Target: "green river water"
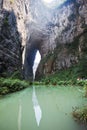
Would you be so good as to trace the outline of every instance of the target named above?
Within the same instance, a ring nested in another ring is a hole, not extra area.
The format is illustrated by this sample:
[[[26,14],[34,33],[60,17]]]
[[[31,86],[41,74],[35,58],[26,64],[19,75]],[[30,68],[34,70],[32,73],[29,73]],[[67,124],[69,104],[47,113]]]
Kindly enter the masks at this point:
[[[74,107],[80,107],[84,105],[87,105],[87,100],[84,96],[84,93],[82,88],[78,87],[74,87],[52,86],[48,87],[42,86],[33,86],[33,87],[25,89],[25,90],[12,94],[6,96],[0,99],[0,130],[87,130],[87,126],[85,126],[81,125],[74,121],[74,120],[71,113]]]

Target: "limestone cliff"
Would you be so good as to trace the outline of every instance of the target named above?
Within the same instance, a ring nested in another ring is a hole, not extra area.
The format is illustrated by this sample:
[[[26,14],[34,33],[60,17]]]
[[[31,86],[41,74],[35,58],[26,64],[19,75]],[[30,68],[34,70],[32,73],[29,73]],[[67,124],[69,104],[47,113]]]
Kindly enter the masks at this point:
[[[32,69],[33,64],[34,60],[37,50],[39,50],[42,58],[39,67],[38,66],[37,76],[52,74],[61,69],[65,69],[70,67],[78,63],[80,58],[83,56],[84,51],[86,51],[87,47],[87,1],[85,0],[67,0],[61,5],[60,6],[53,9],[47,7],[43,2],[43,0],[4,0],[3,3],[3,11],[7,11],[7,15],[5,16],[3,12],[0,12],[1,13],[0,18],[3,14],[4,15],[4,19],[2,18],[0,19],[2,22],[5,18],[6,20],[4,21],[7,22],[7,16],[9,19],[13,19],[13,13],[15,17],[15,23],[14,20],[10,24],[8,19],[8,23],[7,28],[1,24],[0,23],[0,27],[2,30],[1,32],[4,36],[4,32],[9,35],[8,39],[13,41],[9,44],[11,46],[6,46],[6,48],[10,50],[10,56],[14,57],[11,52],[14,52],[19,58],[22,52],[22,58],[23,70],[25,79],[32,79],[33,74]],[[10,65],[6,64],[5,67],[10,66],[17,67],[17,64],[21,63],[21,59],[20,57],[18,61],[16,57],[15,64],[12,60],[12,65]],[[2,57],[2,52],[0,52],[1,57],[3,62],[7,62]],[[21,46],[25,49],[21,52]],[[12,39],[11,34],[15,38]],[[0,41],[0,46],[2,43],[2,41]],[[5,49],[4,52],[8,53]],[[5,44],[8,43],[6,40]],[[10,30],[9,34],[8,30]],[[0,62],[1,66],[2,62]],[[5,31],[4,30],[7,30],[7,32]],[[6,28],[4,29],[2,27]],[[9,16],[8,14],[9,11]],[[4,50],[4,45],[3,48]],[[0,51],[2,50],[1,48]],[[9,61],[11,60],[10,58]]]
[[[15,14],[13,9],[11,10],[7,10],[7,9],[3,7],[4,1],[2,1],[0,11],[0,75],[3,75],[4,72],[4,75],[10,76],[13,72],[18,71],[20,71],[21,65],[21,37],[18,31],[17,27],[17,23]]]

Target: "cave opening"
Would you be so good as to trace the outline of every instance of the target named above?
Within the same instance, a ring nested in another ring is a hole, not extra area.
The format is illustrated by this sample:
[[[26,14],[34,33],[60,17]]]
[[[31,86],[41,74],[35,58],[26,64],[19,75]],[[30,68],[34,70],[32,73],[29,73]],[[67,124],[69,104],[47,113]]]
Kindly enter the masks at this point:
[[[26,46],[25,51],[24,62],[23,69],[24,79],[29,81],[33,81],[35,78],[35,74],[41,59],[41,48],[40,48],[42,41],[41,39],[37,39],[37,38],[31,36],[31,38],[29,40],[27,45]]]
[[[39,64],[41,60],[41,55],[38,49],[36,52],[36,53],[33,66],[33,79],[35,79],[35,75]]]

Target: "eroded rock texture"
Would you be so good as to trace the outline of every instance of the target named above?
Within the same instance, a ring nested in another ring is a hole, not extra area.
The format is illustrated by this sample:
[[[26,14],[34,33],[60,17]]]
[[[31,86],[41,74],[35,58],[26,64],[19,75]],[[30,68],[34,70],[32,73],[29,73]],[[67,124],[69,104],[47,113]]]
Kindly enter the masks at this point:
[[[37,77],[44,75],[52,74],[61,69],[65,69],[70,67],[73,65],[78,63],[80,58],[83,56],[84,50],[86,50],[87,46],[87,1],[85,0],[68,0],[63,4],[59,7],[57,7],[53,9],[46,7],[42,0],[4,0],[3,5],[3,11],[0,16],[3,24],[0,24],[1,32],[1,34],[5,35],[5,33],[8,37],[5,36],[4,41],[6,48],[6,49],[10,50],[9,53],[5,50],[3,51],[5,52],[14,58],[14,57],[18,57],[20,59],[13,60],[10,57],[8,61],[8,56],[6,56],[1,52],[0,53],[1,61],[2,61],[6,62],[11,60],[12,62],[8,62],[9,64],[13,63],[10,65],[6,64],[5,67],[6,69],[10,67],[18,68],[17,67],[17,63],[20,67],[21,60],[20,56],[21,54],[22,53],[22,58],[23,70],[25,79],[32,79],[33,75],[33,71],[32,68],[34,60],[37,50],[39,50],[42,58],[37,73]],[[23,49],[24,47],[23,52],[21,52],[20,44]],[[7,18],[8,20],[8,25],[2,26],[7,23]],[[0,45],[2,45],[3,40],[1,40]],[[2,66],[3,62],[0,62],[0,66]],[[5,49],[4,45],[3,43],[3,49]],[[2,59],[3,59],[2,57],[7,58],[3,60]],[[0,49],[0,51],[2,51],[2,49]],[[6,12],[7,10],[7,13],[3,13]],[[19,31],[20,35],[18,33]],[[21,39],[20,37],[21,34]]]
[[[31,13],[32,22],[29,23],[30,27],[30,35],[32,35],[34,39],[35,30],[38,34],[39,32],[43,35],[42,36],[43,41],[39,51],[40,51],[42,58],[42,60],[39,66],[37,74],[37,78],[40,74],[40,78],[43,75],[48,75],[54,73],[59,70],[68,68],[78,63],[80,58],[82,58],[84,53],[84,48],[86,51],[87,47],[87,23],[87,2],[83,0],[68,0],[62,5],[58,8],[52,10],[47,8],[42,4],[38,1],[37,6],[33,6],[36,4],[34,3],[32,4],[30,9],[31,9],[30,13]],[[38,39],[42,38],[41,37],[39,34]]]
[[[4,6],[2,4],[0,11],[0,75],[3,75],[4,72],[4,75],[10,76],[12,74],[16,71],[20,71],[21,65],[21,38],[17,28],[17,24],[16,17],[14,11],[15,10],[8,10],[2,7]]]

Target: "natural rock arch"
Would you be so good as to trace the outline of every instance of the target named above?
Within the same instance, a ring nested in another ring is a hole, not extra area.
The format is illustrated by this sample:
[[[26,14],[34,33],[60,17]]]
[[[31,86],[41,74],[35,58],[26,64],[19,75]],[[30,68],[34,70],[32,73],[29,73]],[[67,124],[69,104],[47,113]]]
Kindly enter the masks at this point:
[[[30,37],[26,45],[25,50],[24,64],[23,69],[24,78],[27,80],[32,81],[33,79],[33,67],[35,58],[37,51],[39,51],[42,57],[42,53],[41,49],[43,45],[43,43],[44,35],[37,32],[38,33],[34,35],[34,33],[30,35]]]
[[[17,24],[17,28],[16,29],[14,25],[15,30],[17,29],[20,35],[20,36],[14,34],[15,39],[13,40],[13,35],[11,38],[13,41],[13,43],[17,43],[14,41],[19,41],[19,48],[18,45],[16,50],[14,45],[13,44],[12,48],[14,48],[15,52],[14,54],[18,54],[18,57],[22,57],[20,56],[21,50],[21,46],[25,46],[25,55],[23,50],[24,58],[23,66],[24,74],[25,79],[31,79],[33,75],[32,74],[32,67],[35,56],[37,49],[41,54],[41,63],[40,63],[38,71],[37,76],[42,77],[38,75],[40,74],[46,76],[46,72],[48,74],[52,74],[61,69],[68,68],[74,64],[76,64],[79,60],[78,58],[82,56],[84,49],[82,48],[87,48],[86,44],[87,30],[87,1],[83,0],[67,0],[64,4],[59,7],[54,9],[48,8],[45,6],[41,0],[16,0],[12,2],[9,1],[11,0],[4,0],[3,3],[3,9],[4,9],[11,12],[13,10],[16,17]],[[10,65],[15,69],[16,67],[18,71],[20,67],[22,66],[17,63],[21,62],[21,58],[18,59],[16,58],[14,66]],[[2,16],[1,11],[0,9],[0,17]],[[2,21],[0,24],[0,29],[2,25]],[[9,42],[9,46],[11,49],[11,44]],[[42,62],[44,58],[45,59],[43,64]],[[14,57],[12,54],[14,53],[11,53],[12,57]],[[33,57],[30,57],[32,53]],[[31,64],[31,67],[27,66]],[[84,36],[84,32],[85,30],[85,34]],[[6,44],[7,46],[7,42],[6,40]],[[18,38],[19,40],[16,39]],[[70,48],[72,47],[73,49]],[[7,63],[6,66],[7,68]]]

